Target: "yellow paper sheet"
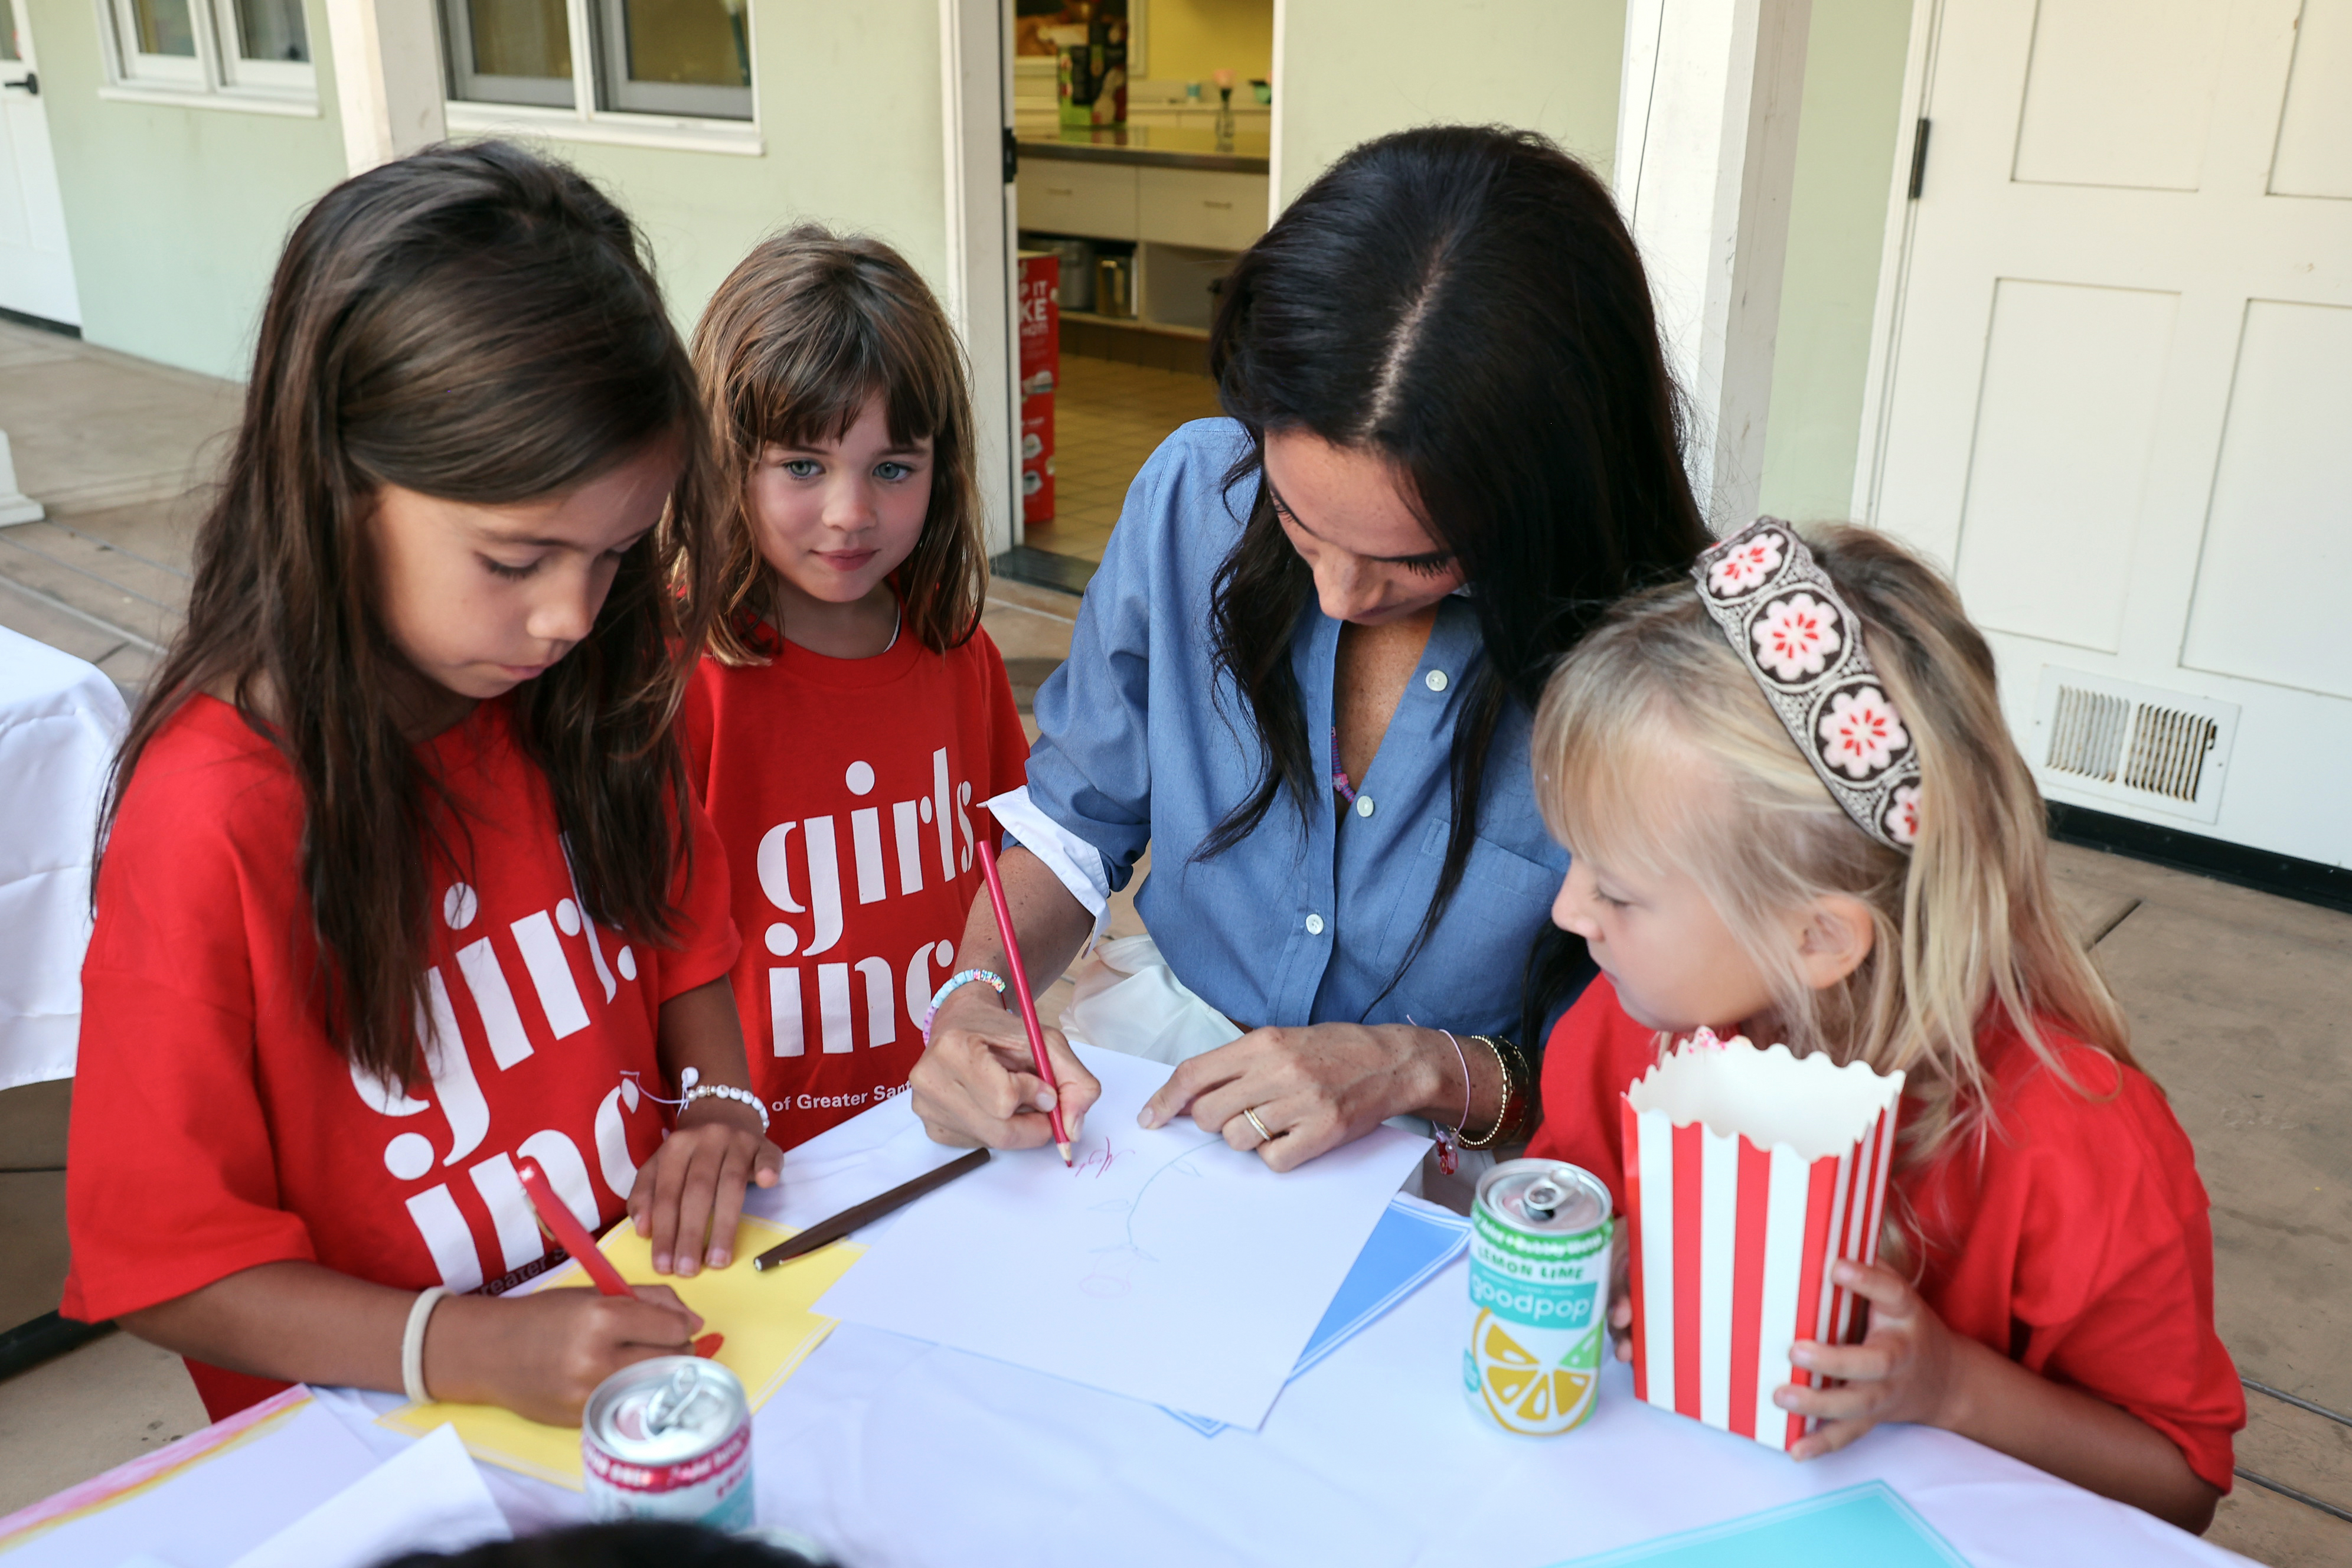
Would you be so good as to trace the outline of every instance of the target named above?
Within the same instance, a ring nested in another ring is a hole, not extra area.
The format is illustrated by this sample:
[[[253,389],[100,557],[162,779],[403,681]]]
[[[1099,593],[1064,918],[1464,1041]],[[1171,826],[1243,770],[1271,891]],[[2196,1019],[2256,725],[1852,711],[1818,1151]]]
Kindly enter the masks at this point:
[[[836,1320],[814,1314],[812,1304],[863,1254],[861,1246],[838,1242],[766,1273],[754,1270],[752,1258],[796,1232],[747,1216],[739,1221],[733,1263],[721,1271],[704,1270],[690,1278],[657,1275],[652,1268],[650,1244],[625,1219],[604,1237],[599,1247],[631,1284],[665,1284],[706,1321],[703,1332],[720,1331],[726,1341],[714,1359],[740,1378],[756,1412],[835,1325]],[[477,1458],[578,1490],[583,1484],[579,1430],[539,1424],[496,1406],[435,1403],[406,1405],[379,1418],[388,1427],[422,1436],[446,1421],[455,1425],[468,1451]],[[588,1284],[583,1268],[574,1260],[546,1276],[541,1289]]]

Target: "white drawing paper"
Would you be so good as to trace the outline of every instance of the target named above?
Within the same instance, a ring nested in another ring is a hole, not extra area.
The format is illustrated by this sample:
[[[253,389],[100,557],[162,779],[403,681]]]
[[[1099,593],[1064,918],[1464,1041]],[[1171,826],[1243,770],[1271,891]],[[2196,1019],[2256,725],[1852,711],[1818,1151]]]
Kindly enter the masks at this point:
[[[1103,1099],[1087,1112],[1072,1169],[1050,1148],[1007,1153],[916,1204],[817,1304],[822,1313],[961,1349],[1250,1429],[1258,1427],[1387,1205],[1428,1148],[1427,1141],[1384,1126],[1290,1173],[1276,1173],[1186,1117],[1150,1132],[1136,1125],[1137,1112],[1171,1071],[1158,1064],[1079,1046],[1080,1058],[1103,1084]]]
[[[510,1539],[511,1531],[453,1427],[445,1424],[236,1561],[231,1568],[362,1568],[412,1551],[455,1552],[486,1542]]]

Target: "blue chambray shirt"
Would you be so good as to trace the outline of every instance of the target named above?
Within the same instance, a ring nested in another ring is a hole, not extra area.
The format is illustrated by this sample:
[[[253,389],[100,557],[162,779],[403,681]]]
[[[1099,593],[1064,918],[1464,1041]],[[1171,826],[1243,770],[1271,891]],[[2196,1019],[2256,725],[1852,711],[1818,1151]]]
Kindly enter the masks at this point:
[[[1253,486],[1223,491],[1223,477],[1249,443],[1239,424],[1220,418],[1189,423],[1168,438],[1139,474],[1077,618],[1069,658],[1038,691],[1034,709],[1041,731],[1026,767],[1031,803],[1101,855],[1111,888],[1123,887],[1148,844],[1154,859],[1137,907],[1175,976],[1228,1017],[1247,1026],[1407,1021],[1473,1033],[1517,1033],[1526,960],[1568,866],[1568,854],[1546,834],[1532,794],[1529,713],[1512,701],[1496,730],[1476,837],[1454,899],[1411,968],[1383,997],[1436,889],[1450,828],[1450,748],[1470,669],[1483,650],[1476,616],[1460,596],[1443,601],[1432,637],[1359,790],[1371,813],[1342,812],[1331,788],[1318,788],[1305,822],[1285,790],[1250,837],[1215,858],[1196,858],[1201,843],[1255,784],[1260,757],[1237,687],[1213,670],[1211,603],[1213,574],[1241,534]],[[1308,595],[1290,642],[1318,778],[1327,775],[1339,626]]]

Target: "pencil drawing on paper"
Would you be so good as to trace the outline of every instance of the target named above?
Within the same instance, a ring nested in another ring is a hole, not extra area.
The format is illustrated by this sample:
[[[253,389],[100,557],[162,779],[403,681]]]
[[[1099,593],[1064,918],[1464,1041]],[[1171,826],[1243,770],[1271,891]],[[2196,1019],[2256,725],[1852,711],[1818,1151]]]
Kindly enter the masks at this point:
[[[1103,1245],[1090,1249],[1096,1261],[1092,1270],[1078,1281],[1081,1291],[1105,1300],[1124,1296],[1132,1291],[1136,1262],[1156,1263],[1160,1259],[1145,1247],[1140,1237],[1147,1233],[1145,1202],[1163,1177],[1172,1174],[1197,1180],[1203,1174],[1192,1159],[1202,1151],[1223,1142],[1221,1136],[1212,1136],[1177,1152],[1147,1175],[1130,1195],[1089,1205],[1089,1212],[1118,1217],[1118,1235]],[[1107,1138],[1103,1149],[1087,1156],[1074,1173],[1083,1173],[1092,1165],[1094,1177],[1098,1180],[1120,1156]]]

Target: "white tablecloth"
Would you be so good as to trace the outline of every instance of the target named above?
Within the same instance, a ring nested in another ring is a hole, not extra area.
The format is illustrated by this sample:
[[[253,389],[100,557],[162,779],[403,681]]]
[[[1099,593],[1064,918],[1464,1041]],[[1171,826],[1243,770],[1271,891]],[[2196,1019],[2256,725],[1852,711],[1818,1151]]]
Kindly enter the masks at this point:
[[[93,666],[13,631],[0,627],[0,1089],[72,1075],[80,1009],[79,973],[89,930],[89,868],[95,818],[108,769],[129,717],[113,683]]]
[[[1519,1439],[1486,1428],[1469,1413],[1459,1386],[1467,1267],[1460,1261],[1285,1391],[1263,1429],[1204,1438],[1156,1408],[997,1363],[849,1324],[839,1326],[755,1418],[754,1464],[760,1521],[810,1535],[852,1568],[1019,1563],[1092,1568],[1112,1564],[1433,1565],[1534,1568],[1749,1514],[1876,1479],[1889,1484],[1977,1568],[2242,1563],[2245,1560],[1948,1433],[1910,1426],[1882,1427],[1844,1452],[1808,1465],[1633,1401],[1625,1370],[1612,1364],[1593,1419],[1559,1439]],[[181,1500],[146,1492],[136,1531],[85,1520],[35,1538],[4,1558],[7,1568],[121,1562],[121,1548],[142,1545],[180,1568],[227,1563],[222,1519],[246,1506],[225,1467],[173,1485]],[[939,1161],[946,1152],[902,1137],[877,1143],[872,1112],[788,1155],[786,1186],[757,1205],[785,1224],[803,1225]],[[584,1516],[580,1495],[484,1466],[492,1493],[520,1532]],[[362,1445],[388,1458],[410,1440],[373,1423],[397,1397],[324,1390],[318,1399]],[[246,1544],[268,1538],[271,1518],[300,1511],[274,1485]],[[247,1469],[268,1476],[268,1448],[305,1441],[289,1426],[257,1441]]]

